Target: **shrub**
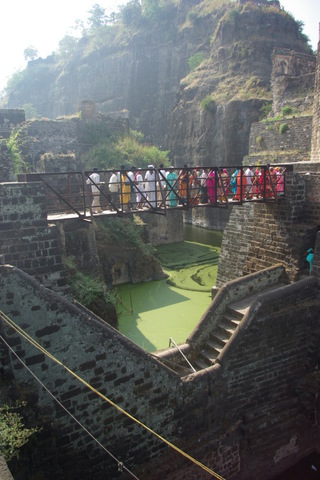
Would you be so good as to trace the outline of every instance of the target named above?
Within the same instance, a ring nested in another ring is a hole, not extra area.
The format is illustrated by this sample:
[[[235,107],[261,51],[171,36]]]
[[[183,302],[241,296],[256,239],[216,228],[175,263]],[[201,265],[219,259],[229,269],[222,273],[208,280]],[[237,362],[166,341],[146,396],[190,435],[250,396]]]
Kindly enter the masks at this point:
[[[260,109],[260,118],[262,119],[268,117],[272,109],[272,103],[270,102],[265,102]]]
[[[9,461],[15,457],[19,459],[19,449],[28,442],[30,436],[41,430],[38,428],[32,428],[30,429],[25,427],[21,415],[15,411],[23,406],[23,404],[14,407],[4,406],[0,406],[0,423],[1,427],[0,432],[0,450],[6,461]]]
[[[256,137],[256,142],[259,147],[261,147],[261,146],[263,142],[263,137],[260,135]]]
[[[195,70],[203,61],[205,58],[205,53],[203,52],[199,52],[188,58],[188,64],[191,72]]]
[[[280,124],[279,128],[279,132],[280,134],[284,134],[288,129],[288,125],[287,123],[283,123],[281,124]]]
[[[109,132],[107,128],[102,126],[95,130],[92,125],[89,131],[83,133],[83,143],[87,144],[88,150],[86,153],[86,163],[84,167],[87,169],[94,167],[101,169],[111,169],[120,167],[121,164],[132,165],[143,168],[149,164],[153,164],[157,165],[161,163],[167,166],[170,164],[168,158],[169,152],[152,145],[147,145],[143,143],[143,134],[138,131],[130,129],[129,133],[123,136],[115,137]]]
[[[282,109],[282,115],[285,116],[290,115],[294,112],[293,111],[292,107],[288,106],[287,106],[283,108]]]
[[[214,110],[215,102],[213,101],[211,96],[210,95],[201,100],[201,108],[207,111],[211,111],[212,112]]]
[[[24,160],[22,153],[22,149],[24,141],[22,138],[20,130],[15,130],[13,129],[11,133],[9,138],[6,143],[11,159],[14,171],[16,175],[23,173],[29,172],[29,166]]]

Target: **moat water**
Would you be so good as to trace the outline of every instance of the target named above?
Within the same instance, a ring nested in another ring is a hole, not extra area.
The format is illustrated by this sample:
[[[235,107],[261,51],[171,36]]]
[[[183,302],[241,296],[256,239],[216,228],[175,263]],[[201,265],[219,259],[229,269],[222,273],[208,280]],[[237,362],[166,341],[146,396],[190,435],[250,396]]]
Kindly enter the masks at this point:
[[[211,300],[211,289],[216,280],[222,233],[193,226],[185,225],[184,230],[184,242],[157,247],[156,254],[168,278],[163,280],[136,284],[126,284],[117,288],[118,299],[117,306],[120,332],[147,351],[151,352],[169,347],[170,337],[177,343],[183,343],[194,328],[209,305]]]
[[[155,250],[164,270],[170,277],[166,280],[156,281],[147,283],[122,285],[118,290],[123,305],[118,306],[120,331],[134,342],[146,350],[151,352],[168,347],[170,336],[178,343],[184,342],[198,322],[211,301],[211,287],[215,284],[222,236],[221,232],[206,230],[201,228],[185,225],[184,230],[184,242],[167,246],[161,246]],[[272,480],[307,480],[320,479],[320,455],[313,453],[282,474]]]

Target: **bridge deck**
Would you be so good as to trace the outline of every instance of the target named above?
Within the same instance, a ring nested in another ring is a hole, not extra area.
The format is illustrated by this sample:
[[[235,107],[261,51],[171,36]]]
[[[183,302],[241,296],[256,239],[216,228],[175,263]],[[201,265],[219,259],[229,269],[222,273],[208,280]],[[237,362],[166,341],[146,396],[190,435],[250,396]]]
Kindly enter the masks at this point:
[[[146,211],[152,213],[165,215],[168,209],[185,209],[206,207],[221,208],[226,208],[230,205],[241,205],[245,203],[260,202],[276,202],[285,197],[285,173],[289,168],[284,166],[216,167],[209,166],[205,167],[156,169],[123,169],[119,172],[109,170],[90,172],[71,172],[28,174],[21,179],[27,181],[40,181],[44,183],[46,192],[48,219],[52,220],[64,218],[79,218],[86,221],[92,221],[93,215],[124,215],[130,213]]]

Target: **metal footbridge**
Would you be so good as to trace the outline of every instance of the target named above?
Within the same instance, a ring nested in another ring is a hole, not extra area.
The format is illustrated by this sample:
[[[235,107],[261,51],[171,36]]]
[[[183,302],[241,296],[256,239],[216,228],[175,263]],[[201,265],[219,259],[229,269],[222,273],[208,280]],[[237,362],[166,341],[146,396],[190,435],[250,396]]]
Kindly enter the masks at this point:
[[[168,209],[215,208],[221,208],[255,202],[265,203],[270,202],[278,202],[285,198],[285,188],[286,172],[293,170],[291,165],[272,165],[254,166],[229,166],[225,167],[207,166],[201,167],[138,169],[130,167],[120,170],[108,170],[92,171],[80,171],[45,173],[36,173],[20,175],[19,180],[26,182],[43,182],[45,188],[48,219],[57,219],[63,217],[77,217],[82,220],[90,222],[95,215],[123,215],[145,211],[151,213],[165,215]]]

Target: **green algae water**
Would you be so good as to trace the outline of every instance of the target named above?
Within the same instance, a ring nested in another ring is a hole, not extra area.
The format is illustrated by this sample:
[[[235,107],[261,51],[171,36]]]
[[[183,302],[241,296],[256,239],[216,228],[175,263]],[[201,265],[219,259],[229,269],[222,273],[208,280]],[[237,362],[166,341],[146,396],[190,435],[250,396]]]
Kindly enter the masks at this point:
[[[222,234],[221,232],[211,231],[187,225],[184,228],[184,242],[157,247],[156,254],[168,278],[163,280],[137,284],[126,284],[118,287],[118,298],[117,307],[120,332],[147,351],[152,352],[168,347],[170,338],[177,343],[183,343],[196,325],[211,301],[211,287],[216,284],[216,279]]]

